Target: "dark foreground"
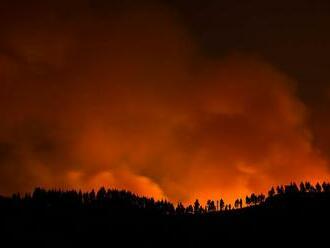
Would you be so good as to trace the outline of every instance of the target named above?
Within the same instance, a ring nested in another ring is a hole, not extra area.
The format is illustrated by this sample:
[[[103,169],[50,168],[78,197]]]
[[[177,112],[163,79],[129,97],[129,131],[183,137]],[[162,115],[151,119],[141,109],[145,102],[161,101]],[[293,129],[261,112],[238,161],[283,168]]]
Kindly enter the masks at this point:
[[[96,195],[94,202],[82,205],[79,199],[53,197],[45,199],[41,196],[27,199],[17,198],[0,198],[0,217],[1,223],[0,238],[0,247],[49,247],[125,247],[129,245],[133,247],[221,247],[230,246],[253,247],[258,246],[269,247],[274,245],[283,246],[291,245],[295,247],[300,244],[310,244],[313,248],[324,242],[323,247],[328,247],[330,236],[330,192],[294,192],[285,194],[278,194],[268,198],[258,205],[227,211],[221,211],[198,214],[178,213],[166,203],[158,204],[145,198],[134,198],[128,205],[125,199],[109,201],[99,201]]]

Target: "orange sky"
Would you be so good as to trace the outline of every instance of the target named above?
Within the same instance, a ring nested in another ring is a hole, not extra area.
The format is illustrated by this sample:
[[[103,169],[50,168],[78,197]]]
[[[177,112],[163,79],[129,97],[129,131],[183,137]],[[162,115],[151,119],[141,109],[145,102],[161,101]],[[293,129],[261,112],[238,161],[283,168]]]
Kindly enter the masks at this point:
[[[102,186],[128,189],[138,193],[159,198],[165,197],[173,201],[191,202],[198,197],[204,202],[209,198],[233,200],[250,192],[265,192],[271,185],[304,180],[329,180],[328,160],[313,142],[313,133],[308,123],[309,109],[296,94],[297,81],[256,55],[233,52],[219,58],[211,59],[204,55],[192,36],[181,23],[177,15],[163,5],[149,5],[123,9],[110,16],[95,15],[83,6],[72,15],[65,16],[66,7],[62,9],[49,8],[24,22],[24,26],[5,30],[1,46],[5,52],[0,52],[0,185],[1,193],[6,194],[18,191],[28,191],[37,186],[90,189]],[[42,24],[38,22],[38,18],[44,18]]]

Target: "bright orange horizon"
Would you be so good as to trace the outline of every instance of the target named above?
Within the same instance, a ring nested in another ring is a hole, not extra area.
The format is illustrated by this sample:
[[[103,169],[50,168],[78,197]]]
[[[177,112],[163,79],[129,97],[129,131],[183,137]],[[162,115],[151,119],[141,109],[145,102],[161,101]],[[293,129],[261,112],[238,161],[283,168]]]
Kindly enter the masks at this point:
[[[34,187],[96,189],[102,186],[129,190],[144,195],[168,199],[174,202],[192,203],[197,197],[203,204],[208,199],[224,199],[231,202],[252,192],[266,193],[270,186],[305,181],[329,181],[329,153],[326,149],[330,135],[328,124],[330,119],[326,113],[330,97],[330,86],[322,84],[324,95],[318,96],[309,101],[324,97],[324,105],[318,108],[300,96],[302,91],[308,91],[309,87],[303,88],[293,72],[289,73],[276,66],[272,60],[253,52],[233,48],[214,56],[200,42],[173,9],[163,4],[124,5],[119,11],[108,15],[100,9],[94,9],[84,5],[60,5],[55,7],[47,2],[35,9],[29,5],[32,15],[27,17],[8,3],[1,18],[8,25],[1,30],[0,57],[0,194],[31,191]],[[7,15],[14,10],[15,22]],[[290,61],[283,54],[283,61]]]

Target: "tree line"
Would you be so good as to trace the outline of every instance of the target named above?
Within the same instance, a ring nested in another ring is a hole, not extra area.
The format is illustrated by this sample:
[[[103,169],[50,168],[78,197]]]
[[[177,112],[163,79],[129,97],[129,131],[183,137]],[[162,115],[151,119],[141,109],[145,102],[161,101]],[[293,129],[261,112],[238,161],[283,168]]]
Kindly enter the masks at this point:
[[[180,202],[175,206],[170,202],[166,200],[155,200],[155,199],[137,195],[131,192],[125,190],[107,189],[102,187],[97,191],[84,192],[73,190],[48,190],[41,188],[37,188],[30,194],[22,195],[18,193],[14,194],[10,197],[0,197],[0,208],[8,207],[22,209],[54,209],[93,210],[115,212],[133,212],[138,212],[171,215],[198,214],[202,214],[214,212],[232,211],[246,207],[250,207],[262,204],[268,200],[278,196],[289,196],[295,194],[313,194],[330,193],[330,183],[317,183],[314,185],[309,182],[301,182],[299,186],[295,183],[291,183],[287,185],[280,185],[276,187],[272,187],[268,192],[267,196],[263,194],[257,194],[253,193],[245,197],[245,201],[241,198],[236,199],[233,204],[227,203],[221,198],[218,200],[207,200],[204,207],[197,198],[194,203],[186,206]]]

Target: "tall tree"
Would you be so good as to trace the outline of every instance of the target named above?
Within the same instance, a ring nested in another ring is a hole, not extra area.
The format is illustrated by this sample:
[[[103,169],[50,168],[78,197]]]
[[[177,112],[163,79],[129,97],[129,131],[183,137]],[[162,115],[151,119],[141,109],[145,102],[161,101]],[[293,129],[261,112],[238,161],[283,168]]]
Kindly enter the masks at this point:
[[[220,202],[220,211],[224,211],[223,210],[225,206],[225,203],[223,199],[221,197]]]
[[[194,203],[194,207],[192,208],[194,208],[194,212],[195,214],[199,214],[200,212],[200,204],[198,199],[196,199]]]
[[[268,192],[268,197],[271,198],[275,195],[275,190],[273,186]]]
[[[213,200],[208,200],[206,206],[207,204],[207,208],[208,212],[212,212],[216,210],[215,204]]]

